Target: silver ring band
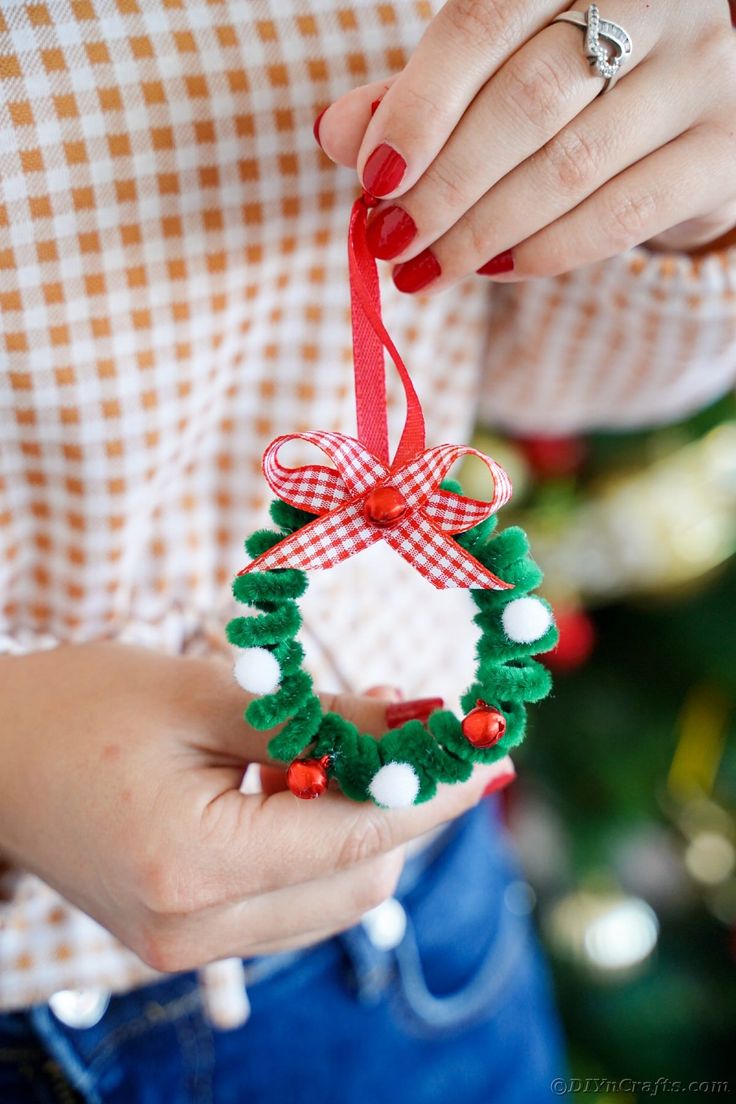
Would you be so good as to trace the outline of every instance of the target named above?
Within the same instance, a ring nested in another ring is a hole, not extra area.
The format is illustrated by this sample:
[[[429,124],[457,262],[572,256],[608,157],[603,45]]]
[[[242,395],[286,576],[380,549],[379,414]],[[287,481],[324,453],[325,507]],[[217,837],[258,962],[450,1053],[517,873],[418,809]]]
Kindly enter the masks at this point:
[[[600,94],[610,91],[618,78],[622,66],[630,59],[633,52],[632,39],[624,29],[616,23],[601,19],[597,5],[591,4],[585,14],[577,11],[569,11],[561,13],[551,23],[566,22],[585,30],[585,52],[592,65],[605,82]]]

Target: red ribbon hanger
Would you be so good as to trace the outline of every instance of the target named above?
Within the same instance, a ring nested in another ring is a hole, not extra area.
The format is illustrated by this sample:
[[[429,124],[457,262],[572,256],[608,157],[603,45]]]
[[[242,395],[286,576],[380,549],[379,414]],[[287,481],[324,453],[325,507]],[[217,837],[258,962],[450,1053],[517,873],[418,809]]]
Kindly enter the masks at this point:
[[[288,434],[275,439],[263,453],[263,470],[268,484],[280,499],[319,516],[263,554],[240,572],[286,568],[310,569],[331,567],[380,539],[386,542],[436,587],[506,589],[506,585],[450,537],[474,526],[500,508],[511,496],[511,486],[505,471],[490,458],[471,447],[445,444],[426,450],[424,413],[407,369],[382,321],[377,263],[367,247],[366,230],[369,209],[377,202],[365,193],[356,199],[350,217],[348,246],[357,423],[357,439],[330,430]],[[487,466],[494,485],[490,503],[445,491],[439,484],[459,457],[472,453]],[[390,460],[384,352],[388,351],[401,380],[406,400],[406,419],[395,454]],[[278,451],[286,442],[299,439],[318,446],[336,467],[313,464],[288,469],[278,461]]]

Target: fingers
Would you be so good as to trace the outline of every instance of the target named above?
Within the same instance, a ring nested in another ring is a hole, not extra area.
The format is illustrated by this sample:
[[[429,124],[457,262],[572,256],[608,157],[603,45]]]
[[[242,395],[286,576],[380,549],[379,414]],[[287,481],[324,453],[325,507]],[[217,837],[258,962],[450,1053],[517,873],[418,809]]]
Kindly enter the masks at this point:
[[[326,154],[336,163],[351,168],[355,167],[361,143],[372,113],[372,105],[383,97],[396,78],[392,77],[386,80],[363,85],[351,90],[326,108],[318,117],[314,125],[314,134],[318,143]]]
[[[498,774],[498,766],[477,766],[468,782],[440,786],[433,800],[404,810],[384,810],[371,803],[355,803],[330,790],[315,802],[298,801],[291,793],[279,793],[269,796],[245,796],[233,790],[223,793],[207,807],[202,817],[201,838],[207,845],[196,847],[193,863],[206,869],[209,903],[238,899],[317,879],[354,866],[391,851],[457,817],[479,802],[487,783]]]
[[[591,236],[577,261],[563,243],[564,269],[547,256],[532,260],[531,246],[557,245],[558,226],[581,227],[581,240],[590,226],[572,211],[587,201],[587,212],[599,211],[589,200],[610,181],[605,197],[617,198],[615,179],[692,129],[721,118],[727,145],[732,134],[733,36],[726,31],[727,7],[713,3],[696,16],[687,5],[641,7],[630,0],[614,0],[602,15],[626,28],[634,40],[634,51],[614,92],[596,100],[603,79],[586,61],[584,31],[568,23],[551,24],[568,5],[518,0],[449,0],[436,16],[404,71],[395,79],[367,127],[356,158],[364,186],[376,196],[402,197],[375,210],[369,223],[369,245],[378,258],[397,261],[393,280],[402,291],[440,290],[472,271],[503,279],[555,274],[586,263],[594,252],[611,255],[603,241],[632,240],[631,221],[647,223],[645,213],[631,214],[637,202],[624,202],[623,227],[618,233],[619,210],[612,210],[607,232]],[[684,224],[674,236],[666,224],[658,235],[660,244],[707,242],[727,227],[733,188],[718,192],[722,215],[714,231],[698,215],[699,194],[685,205],[663,201],[658,210],[677,209]],[[714,176],[725,179],[723,150],[720,159],[708,158]],[[344,146],[348,164],[355,150],[355,138]],[[677,175],[692,178],[683,164],[672,165]],[[361,127],[367,119],[367,96],[360,106]],[[341,108],[334,104],[331,126],[339,124]]]
[[[219,958],[278,952],[319,942],[357,923],[362,916],[394,893],[404,863],[404,848],[400,845],[314,879],[279,887],[227,903],[208,904],[191,900],[186,910],[179,907],[180,902],[159,901],[132,940],[127,932],[121,934],[144,960],[159,970],[170,971],[189,969]],[[474,800],[503,788],[516,776],[509,756],[488,767],[478,771],[472,785],[465,787]],[[292,842],[291,863],[299,868],[307,836]],[[263,873],[253,839],[250,855],[255,868]],[[444,804],[443,815],[457,813],[457,807]],[[363,846],[351,849],[350,859],[363,852]],[[444,791],[460,791],[459,787],[443,787]],[[394,835],[409,834],[399,827]],[[443,801],[441,794],[432,804]]]
[[[613,179],[573,210],[524,242],[514,250],[515,267],[509,278],[558,275],[578,266],[604,260],[655,237],[674,225],[699,214],[706,214],[725,203],[731,186],[720,170],[724,155],[724,143],[731,146],[731,164],[736,154],[734,135],[720,134],[716,142],[710,126],[704,124],[666,145]]]
[[[512,248],[578,205],[606,182],[680,134],[692,122],[687,108],[690,86],[684,80],[673,93],[661,78],[663,65],[651,60],[640,67],[608,95],[596,99],[540,149],[492,187],[438,240],[427,244],[437,261],[438,275],[428,290],[438,291],[472,272],[479,270],[492,258]],[[415,266],[411,259],[396,266],[394,273],[398,286],[410,279]],[[401,203],[414,215],[414,193],[422,193],[428,174]]]
[[[688,252],[693,253],[701,249],[706,250],[712,248],[730,248],[736,239],[736,201],[732,201],[700,218],[690,219],[673,227],[655,238],[647,241],[647,247],[655,250]],[[720,244],[722,237],[728,240]]]
[[[475,96],[500,65],[567,5],[550,0],[448,0],[428,28],[406,67],[393,84],[367,128],[357,159],[357,168],[364,187],[376,197],[401,194],[414,185],[438,154]]]
[[[292,888],[283,888],[218,908],[205,910],[187,916],[161,915],[151,918],[147,930],[139,936],[146,961],[154,959],[158,968],[168,971],[190,969],[223,957],[241,957],[302,946],[327,938],[356,924],[364,913],[393,894],[403,868],[404,850],[399,848],[362,864]]]
[[[402,195],[399,205],[386,205],[373,212],[367,236],[373,253],[381,259],[402,259],[415,256],[453,227],[483,196],[573,120],[598,96],[602,80],[590,67],[579,45],[568,40],[571,32],[580,36],[580,29],[558,23],[543,30],[506,62],[476,98],[436,158],[411,190]],[[414,287],[403,287],[416,265],[395,274],[400,290],[419,290]],[[648,41],[639,44],[636,57],[639,62],[655,41],[651,33]],[[438,251],[433,250],[444,278],[446,271]],[[409,219],[417,232],[409,238]],[[400,221],[396,207],[407,216]],[[467,222],[466,229],[474,230],[475,223]]]

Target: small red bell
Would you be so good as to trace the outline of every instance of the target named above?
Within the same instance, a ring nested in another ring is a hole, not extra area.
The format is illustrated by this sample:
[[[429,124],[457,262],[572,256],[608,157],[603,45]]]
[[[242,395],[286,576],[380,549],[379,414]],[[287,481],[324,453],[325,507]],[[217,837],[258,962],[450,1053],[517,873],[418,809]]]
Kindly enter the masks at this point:
[[[463,719],[461,727],[464,737],[474,746],[478,748],[489,748],[495,745],[503,736],[506,730],[506,719],[502,713],[479,698],[476,705]]]
[[[330,757],[326,755],[318,759],[296,759],[287,767],[286,778],[288,788],[296,797],[307,800],[316,798],[322,795],[327,788],[329,780],[327,770],[330,763]]]
[[[389,485],[380,485],[372,490],[365,499],[365,515],[367,519],[378,527],[385,528],[395,525],[404,515],[409,507],[402,493],[396,487]]]

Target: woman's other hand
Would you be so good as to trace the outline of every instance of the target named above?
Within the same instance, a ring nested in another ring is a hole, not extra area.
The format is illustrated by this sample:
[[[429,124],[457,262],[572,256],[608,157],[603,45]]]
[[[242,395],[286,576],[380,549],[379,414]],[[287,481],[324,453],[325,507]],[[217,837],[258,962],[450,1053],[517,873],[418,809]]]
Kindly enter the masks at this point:
[[[586,9],[547,0],[448,0],[430,25],[405,69],[392,80],[356,89],[330,106],[319,122],[319,139],[326,153],[337,162],[356,167],[365,188],[383,200],[372,213],[369,238],[375,256],[394,261],[393,280],[402,291],[439,291],[474,272],[505,281],[558,275],[652,240],[659,248],[694,249],[720,237],[736,223],[736,41],[726,0],[680,0],[644,5],[633,0],[604,0],[599,15],[622,26],[633,40],[633,53],[611,91],[599,96],[605,82],[584,56],[584,30],[568,23],[551,23],[560,12]],[[371,118],[371,104],[382,99]]]
[[[330,790],[315,802],[300,801],[289,792],[244,795],[239,789],[246,762],[268,763],[266,747],[270,734],[255,731],[242,720],[247,698],[222,660],[169,657],[134,647],[110,643],[64,647],[27,656],[0,658],[0,762],[0,852],[18,867],[35,873],[120,938],[155,969],[181,971],[217,959],[274,952],[314,943],[356,923],[364,912],[392,894],[402,867],[404,844],[472,807],[501,766],[477,768],[468,783],[441,787],[435,799],[419,807],[388,812],[368,804],[357,804]],[[374,698],[337,697],[324,703],[376,735],[386,730],[385,703]]]

